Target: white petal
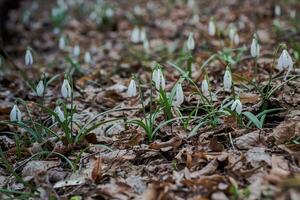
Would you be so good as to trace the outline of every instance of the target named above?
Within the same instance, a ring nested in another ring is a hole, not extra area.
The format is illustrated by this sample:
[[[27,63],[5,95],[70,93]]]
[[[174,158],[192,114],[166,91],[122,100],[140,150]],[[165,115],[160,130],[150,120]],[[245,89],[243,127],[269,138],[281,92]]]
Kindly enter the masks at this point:
[[[160,87],[163,89],[165,89],[165,79],[161,70],[159,70],[160,78]]]
[[[174,105],[176,106],[180,106],[184,101],[184,96],[182,86],[183,85],[179,84],[176,86],[176,91]]]
[[[237,104],[236,102],[236,106],[235,110],[237,114],[241,114],[242,110],[242,102],[241,104],[240,100],[236,100]]]
[[[72,97],[71,96],[71,87],[67,79],[64,79],[63,84],[61,88],[61,93],[64,98]]]
[[[43,96],[44,92],[44,84],[42,80],[40,81],[39,81],[38,85],[36,87],[36,94],[39,96]]]
[[[32,53],[30,49],[27,49],[25,55],[25,64],[28,65],[32,65],[33,63],[33,58]]]
[[[133,43],[137,43],[140,42],[140,29],[137,27],[135,27],[132,32],[131,35],[131,40]]]
[[[215,24],[211,19],[210,23],[209,21],[208,32],[210,36],[214,36],[216,32],[216,28]]]
[[[202,82],[201,89],[204,96],[208,96],[209,94],[209,87],[206,79],[205,78]]]
[[[133,97],[137,95],[137,93],[136,84],[134,80],[132,79],[130,82],[129,87],[128,85],[127,96],[129,97]]]
[[[10,113],[10,121],[21,121],[22,116],[21,112],[18,107],[17,105],[14,105]]]
[[[226,70],[224,76],[224,81],[223,79],[224,85],[224,87],[225,91],[230,91],[232,86],[232,79],[231,74],[229,70]]]
[[[195,42],[193,37],[193,33],[190,33],[188,38],[187,45],[188,50],[193,50],[195,47]]]

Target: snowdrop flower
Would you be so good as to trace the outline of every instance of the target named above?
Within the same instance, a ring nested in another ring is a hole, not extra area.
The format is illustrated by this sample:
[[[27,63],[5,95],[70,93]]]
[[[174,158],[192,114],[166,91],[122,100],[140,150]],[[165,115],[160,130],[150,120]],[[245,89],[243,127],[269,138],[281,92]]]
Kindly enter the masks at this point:
[[[187,46],[188,50],[192,51],[195,47],[195,42],[193,37],[193,33],[191,32],[190,31],[189,36],[187,42]]]
[[[230,40],[230,41],[234,41],[234,37],[236,33],[236,30],[232,25],[229,29],[228,35]]]
[[[293,19],[297,18],[296,17],[296,10],[291,10],[290,13],[290,17]]]
[[[45,90],[44,85],[44,84],[42,80],[40,80],[36,87],[36,92],[37,96],[41,97],[42,95],[43,97],[44,92],[44,88]]]
[[[226,69],[223,80],[224,88],[225,91],[231,91],[232,83],[232,78],[231,73],[229,69]]]
[[[10,121],[14,122],[15,121],[21,121],[22,115],[22,114],[17,105],[14,105],[10,113]]]
[[[64,98],[68,98],[72,96],[71,95],[72,90],[68,80],[66,79],[64,79],[63,84],[61,88],[61,93]]]
[[[73,48],[73,55],[74,57],[78,57],[80,54],[80,46],[79,45],[75,45]]]
[[[156,89],[159,90],[161,89],[159,88],[165,89],[165,81],[164,77],[160,68],[156,68],[156,70],[155,68],[152,74],[152,80],[155,84]]]
[[[196,5],[195,0],[188,0],[187,2],[187,6],[191,9],[195,9],[194,8]]]
[[[252,41],[250,49],[251,56],[254,58],[258,58],[260,53],[260,45],[259,45],[257,40],[255,36],[254,36],[252,40]]]
[[[282,15],[281,14],[281,7],[279,5],[275,5],[275,9],[274,12],[275,10],[275,15],[278,16]]]
[[[64,37],[63,36],[59,38],[59,49],[64,50],[66,47],[66,42]]]
[[[30,48],[27,48],[25,54],[25,63],[28,67],[28,65],[32,65],[33,63],[33,57],[32,52]]]
[[[59,119],[62,123],[65,119],[65,118],[64,114],[59,106],[57,106],[54,111],[58,116]],[[53,123],[55,121],[55,117],[53,115],[52,121],[53,119]]]
[[[146,37],[143,41],[143,47],[146,52],[148,52],[150,48],[150,46],[149,42],[147,38]]]
[[[128,87],[127,94],[128,97],[133,97],[137,95],[137,90],[136,83],[134,79],[131,79],[130,83]]]
[[[131,41],[134,43],[139,43],[140,41],[140,31],[138,27],[134,27],[134,28],[131,34]]]
[[[242,110],[242,104],[240,100],[238,99],[237,99],[232,103],[231,108],[231,110],[236,112],[237,114],[241,114]]]
[[[84,58],[84,62],[87,64],[91,64],[92,60],[92,56],[91,56],[90,52],[85,52]]]
[[[145,29],[146,28],[142,28],[140,31],[140,35],[139,38],[140,36],[139,41],[145,41],[143,40],[147,39],[147,35]]]
[[[209,96],[209,87],[206,77],[202,82],[201,86],[201,90],[204,96],[207,96],[205,97]]]
[[[175,94],[175,102],[174,100],[173,105],[178,106],[180,106],[184,101],[184,95],[181,83],[179,83],[178,85],[177,83]]]
[[[277,69],[281,70],[288,69],[289,71],[293,69],[293,62],[291,57],[286,49],[284,49],[281,54],[278,60]]]
[[[239,36],[237,32],[234,36],[233,41],[236,46],[239,44]]]
[[[216,32],[216,25],[213,20],[210,20],[209,23],[208,28],[208,32],[210,36],[214,36]]]

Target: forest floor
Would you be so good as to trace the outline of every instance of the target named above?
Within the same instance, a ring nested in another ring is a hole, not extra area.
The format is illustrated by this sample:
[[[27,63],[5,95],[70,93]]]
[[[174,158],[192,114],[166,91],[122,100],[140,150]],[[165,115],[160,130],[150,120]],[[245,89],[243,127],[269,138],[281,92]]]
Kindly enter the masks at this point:
[[[300,5],[295,1],[224,0],[220,1],[173,0],[163,1],[91,1],[75,0],[41,1],[24,1],[19,9],[12,12],[6,26],[11,36],[4,49],[5,53],[0,60],[0,199],[138,199],[153,200],[195,199],[200,200],[211,199],[218,200],[235,199],[300,199],[300,70],[299,66],[300,50]],[[294,62],[289,69],[278,70],[278,60],[285,48]],[[250,48],[254,37],[260,47],[259,56],[254,59],[250,53]],[[162,73],[166,85],[156,89],[155,69]],[[228,91],[224,89],[224,71],[231,73],[232,85]],[[133,79],[136,83],[136,94],[128,97],[128,86]],[[240,113],[232,104],[239,100],[243,106]],[[209,95],[205,95],[204,79],[208,84]],[[16,104],[21,113],[21,120],[13,108]],[[70,86],[63,84],[64,80],[69,82]]]

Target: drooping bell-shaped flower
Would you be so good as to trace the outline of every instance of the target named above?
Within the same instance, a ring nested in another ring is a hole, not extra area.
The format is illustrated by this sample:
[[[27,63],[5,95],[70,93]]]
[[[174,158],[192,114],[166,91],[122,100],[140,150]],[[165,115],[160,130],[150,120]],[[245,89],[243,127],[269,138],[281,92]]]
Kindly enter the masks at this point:
[[[68,80],[66,79],[64,79],[61,89],[61,93],[64,98],[68,98],[71,97],[72,90]]]
[[[184,101],[184,95],[182,87],[182,84],[180,83],[178,83],[176,87],[175,96],[175,101],[173,101],[173,105],[178,106],[180,106]]]
[[[238,33],[236,33],[233,38],[233,43],[237,46],[238,45],[240,40],[239,41],[239,37]]]
[[[232,83],[232,78],[230,70],[227,68],[224,75],[223,79],[224,89],[226,91],[231,91]]]
[[[187,47],[189,51],[190,49],[190,51],[194,50],[195,46],[195,42],[193,37],[193,33],[191,32],[190,31],[189,36],[187,42]]]
[[[14,122],[15,121],[21,121],[22,115],[22,114],[17,105],[14,105],[10,113],[10,121]]]
[[[128,97],[133,97],[137,95],[137,88],[136,83],[134,79],[131,79],[131,80],[128,87],[127,94]]]
[[[140,36],[139,40],[140,42],[144,41],[147,37],[147,35],[145,29],[146,28],[142,28],[140,31],[140,35],[139,38]]]
[[[230,27],[228,33],[228,34],[230,41],[234,41],[234,37],[236,33],[236,29],[233,25],[231,26]]]
[[[152,80],[154,83],[157,90],[164,89],[165,89],[165,80],[161,69],[159,68],[155,68],[152,74]]]
[[[212,20],[210,20],[208,26],[208,32],[210,36],[215,36],[216,32],[216,25],[214,21]]]
[[[202,82],[201,86],[201,90],[204,96],[207,96],[205,97],[209,96],[209,87],[207,79],[204,79]]]
[[[64,50],[66,48],[66,44],[65,37],[61,36],[59,39],[59,49]]]
[[[32,52],[30,48],[27,48],[25,54],[25,64],[28,66],[33,64],[33,57]]]
[[[254,36],[252,40],[251,46],[250,49],[251,56],[254,58],[258,58],[260,54],[260,45],[259,45],[257,40],[255,36]]]
[[[57,106],[54,111],[57,115],[60,121],[63,122],[65,119],[64,113],[63,112],[59,106]],[[55,119],[53,116],[52,120],[55,121]]]
[[[73,55],[74,57],[78,57],[80,55],[81,49],[80,51],[80,47],[77,43],[73,48]]]
[[[131,33],[131,42],[135,43],[139,43],[140,41],[140,29],[138,27],[134,27],[134,28]]]
[[[241,114],[242,110],[242,104],[240,100],[238,99],[237,99],[232,103],[231,108],[231,110],[236,112],[237,114]]]
[[[293,69],[293,62],[291,57],[286,49],[284,49],[281,54],[278,60],[277,67],[277,69],[281,71],[281,70],[288,69],[289,71]]]
[[[90,53],[91,52],[85,52],[84,58],[84,62],[87,64],[91,64],[92,62],[92,57]]]
[[[276,16],[279,17],[281,14],[281,7],[279,5],[275,5],[274,11]]]
[[[43,96],[45,88],[44,86],[44,82],[41,80],[40,80],[36,87],[36,92],[37,96],[41,96],[39,97]]]

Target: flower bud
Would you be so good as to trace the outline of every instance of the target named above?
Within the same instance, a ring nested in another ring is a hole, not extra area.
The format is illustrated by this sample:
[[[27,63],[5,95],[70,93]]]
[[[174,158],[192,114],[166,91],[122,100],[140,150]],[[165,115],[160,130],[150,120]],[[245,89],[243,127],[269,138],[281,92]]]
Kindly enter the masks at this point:
[[[80,50],[81,52],[80,47],[79,45],[75,45],[73,48],[73,55],[74,57],[78,57],[80,54]]]
[[[72,90],[68,80],[66,79],[64,79],[61,89],[61,93],[64,98],[68,98],[71,97]]]
[[[10,113],[10,121],[14,122],[15,121],[21,121],[22,115],[22,114],[17,105],[14,105]]]
[[[237,99],[232,103],[231,108],[231,110],[236,112],[237,114],[241,114],[242,110],[242,104],[240,100],[238,99]]]
[[[30,48],[27,48],[26,52],[25,53],[25,63],[28,67],[28,65],[32,65],[33,63],[33,56]]]
[[[281,70],[280,71],[285,69],[292,70],[293,68],[293,62],[291,57],[286,49],[284,49],[281,54],[278,60],[277,69]]]
[[[182,87],[183,86],[179,83],[178,85],[177,83],[175,94],[175,102],[174,100],[173,105],[178,106],[180,106],[184,101],[184,95]]]
[[[250,51],[252,57],[254,58],[258,58],[260,53],[260,45],[259,45],[257,40],[255,36],[254,36],[252,40]]]
[[[43,96],[44,92],[44,88],[45,90],[44,85],[44,84],[42,80],[41,79],[36,87],[36,92],[37,96],[41,96],[39,97]]]
[[[64,114],[59,106],[57,106],[54,111],[57,115],[60,121],[63,122],[65,119]],[[52,118],[53,121],[55,121],[55,118]]]
[[[162,88],[163,89],[165,89],[165,81],[164,77],[160,68],[155,68],[152,74],[152,80],[155,84],[156,89],[159,90]]]
[[[139,43],[140,41],[140,29],[138,27],[134,27],[133,31],[132,29],[131,37],[131,41],[134,43]]]
[[[203,95],[207,97],[208,95],[209,97],[209,87],[208,83],[206,79],[205,79],[202,81],[201,88]]]
[[[232,78],[231,73],[228,68],[225,72],[223,80],[224,86],[224,90],[227,91],[231,91],[232,83]]]
[[[216,32],[216,26],[213,20],[210,20],[209,23],[208,28],[208,32],[210,36],[214,36]]]
[[[64,37],[63,36],[59,38],[59,49],[64,50],[66,47],[66,42]]]
[[[137,95],[137,92],[136,83],[134,79],[133,78],[130,82],[129,87],[128,85],[127,96],[129,97],[133,97]]]
[[[190,31],[189,36],[187,42],[187,46],[188,50],[192,51],[195,47],[195,42],[193,37],[193,33],[191,32]]]
[[[85,52],[84,58],[84,62],[87,64],[91,64],[92,60],[92,56],[91,56],[90,52]]]

